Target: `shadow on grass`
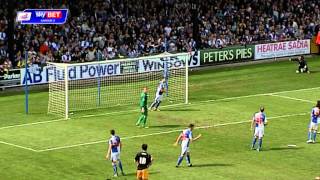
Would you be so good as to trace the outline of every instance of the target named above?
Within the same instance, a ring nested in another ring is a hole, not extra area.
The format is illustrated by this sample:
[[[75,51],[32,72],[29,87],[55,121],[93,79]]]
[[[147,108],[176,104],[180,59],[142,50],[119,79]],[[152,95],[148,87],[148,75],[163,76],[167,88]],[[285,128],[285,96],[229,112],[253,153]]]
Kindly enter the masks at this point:
[[[150,128],[174,128],[181,127],[181,125],[158,125],[154,126],[150,126]]]
[[[136,176],[136,172],[130,172],[132,173],[128,173],[123,177],[129,177],[134,176],[135,177]],[[159,174],[161,172],[159,171],[149,171],[149,173],[148,171],[149,175]]]
[[[168,112],[172,111],[173,112],[178,112],[193,111],[200,111],[200,109],[197,109],[187,108],[185,109],[164,109],[162,110],[161,108],[161,111]]]
[[[291,150],[299,150],[304,148],[302,147],[276,147],[272,148],[264,149],[261,151],[276,151]]]
[[[233,166],[233,164],[229,164],[219,163],[209,163],[205,164],[195,164],[190,168],[196,168],[199,167],[197,168],[204,167],[220,167]]]
[[[312,74],[319,73],[320,73],[320,70],[313,70],[309,72]]]

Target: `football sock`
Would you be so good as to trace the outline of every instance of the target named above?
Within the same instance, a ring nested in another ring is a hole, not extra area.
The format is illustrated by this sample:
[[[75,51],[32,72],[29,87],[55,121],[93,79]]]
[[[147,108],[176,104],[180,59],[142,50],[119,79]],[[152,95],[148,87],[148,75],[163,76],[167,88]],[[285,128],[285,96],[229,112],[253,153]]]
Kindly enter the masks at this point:
[[[183,159],[183,156],[179,156],[177,163],[177,165],[180,165]]]
[[[113,168],[114,174],[117,174],[117,167],[116,163],[113,163]]]
[[[308,140],[311,140],[312,134],[309,130],[308,135]]]
[[[118,160],[119,164],[118,164],[121,171],[123,174],[123,169],[121,160]]]
[[[186,158],[188,164],[191,164],[190,157],[190,155],[187,155]]]
[[[145,115],[141,114],[136,124],[137,126],[140,125],[144,117],[144,116]]]
[[[143,115],[142,121],[141,121],[143,125],[144,128],[146,125],[147,120],[147,116],[145,115]]]
[[[263,138],[259,139],[259,149],[261,149],[262,145],[262,139]]]
[[[156,103],[156,101],[155,101],[150,105],[150,109],[151,108],[155,107]]]
[[[257,138],[253,137],[252,146],[253,149],[255,146],[255,145]]]
[[[161,101],[158,101],[155,107],[157,110],[158,108],[161,103]]]
[[[316,137],[317,133],[315,130],[313,133],[313,140],[316,141]]]

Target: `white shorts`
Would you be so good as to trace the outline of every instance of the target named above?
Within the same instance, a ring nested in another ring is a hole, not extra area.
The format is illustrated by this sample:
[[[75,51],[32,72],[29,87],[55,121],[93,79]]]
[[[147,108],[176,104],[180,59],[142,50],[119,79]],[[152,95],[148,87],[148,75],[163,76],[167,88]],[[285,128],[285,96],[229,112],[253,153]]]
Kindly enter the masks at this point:
[[[186,153],[190,152],[189,146],[182,145],[181,148],[181,156],[185,155]]]
[[[113,162],[118,161],[120,158],[120,153],[118,152],[114,153],[111,153],[111,158],[109,159]]]
[[[157,95],[155,99],[155,101],[162,101],[163,95]]]
[[[314,130],[318,130],[318,123],[310,122],[309,128]]]
[[[257,137],[262,138],[264,135],[264,127],[256,127],[255,129],[254,136]]]

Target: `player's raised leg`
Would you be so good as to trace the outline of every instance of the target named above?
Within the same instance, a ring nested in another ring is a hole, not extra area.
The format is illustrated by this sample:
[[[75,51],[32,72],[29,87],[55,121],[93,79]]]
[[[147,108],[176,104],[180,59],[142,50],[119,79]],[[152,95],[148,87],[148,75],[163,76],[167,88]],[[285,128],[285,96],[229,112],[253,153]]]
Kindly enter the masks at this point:
[[[160,100],[162,99],[159,99],[156,104],[155,106],[155,110],[160,111],[159,108],[160,105],[162,101]]]
[[[149,109],[152,110],[150,109],[154,110],[158,110],[159,107],[162,100],[163,94],[165,90],[165,81],[167,80],[163,79],[159,82],[159,85],[158,85],[156,93],[155,98]]]
[[[149,109],[150,111],[151,109],[152,111],[153,107],[154,109],[157,103],[157,101],[155,99],[150,106]]]

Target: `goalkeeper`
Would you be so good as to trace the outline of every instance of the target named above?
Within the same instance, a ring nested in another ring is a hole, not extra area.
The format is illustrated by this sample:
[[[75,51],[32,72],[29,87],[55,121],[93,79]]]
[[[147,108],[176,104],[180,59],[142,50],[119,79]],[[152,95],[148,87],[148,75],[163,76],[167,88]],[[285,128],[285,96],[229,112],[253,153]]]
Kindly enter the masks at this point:
[[[162,79],[159,84],[156,92],[156,96],[154,100],[154,101],[149,108],[149,110],[160,111],[159,108],[158,110],[160,104],[162,100],[163,94],[165,90],[165,84],[166,80],[164,79]]]
[[[296,59],[291,59],[290,57],[289,61],[297,61],[298,63],[298,70],[297,68],[296,73],[310,73],[307,63],[304,58],[304,56],[301,56]]]
[[[147,102],[148,96],[147,92],[148,90],[146,86],[145,88],[144,86],[143,91],[140,96],[140,108],[141,114],[136,124],[136,126],[140,126],[141,128],[141,126],[145,128],[149,128],[146,125],[147,118],[148,114]]]

